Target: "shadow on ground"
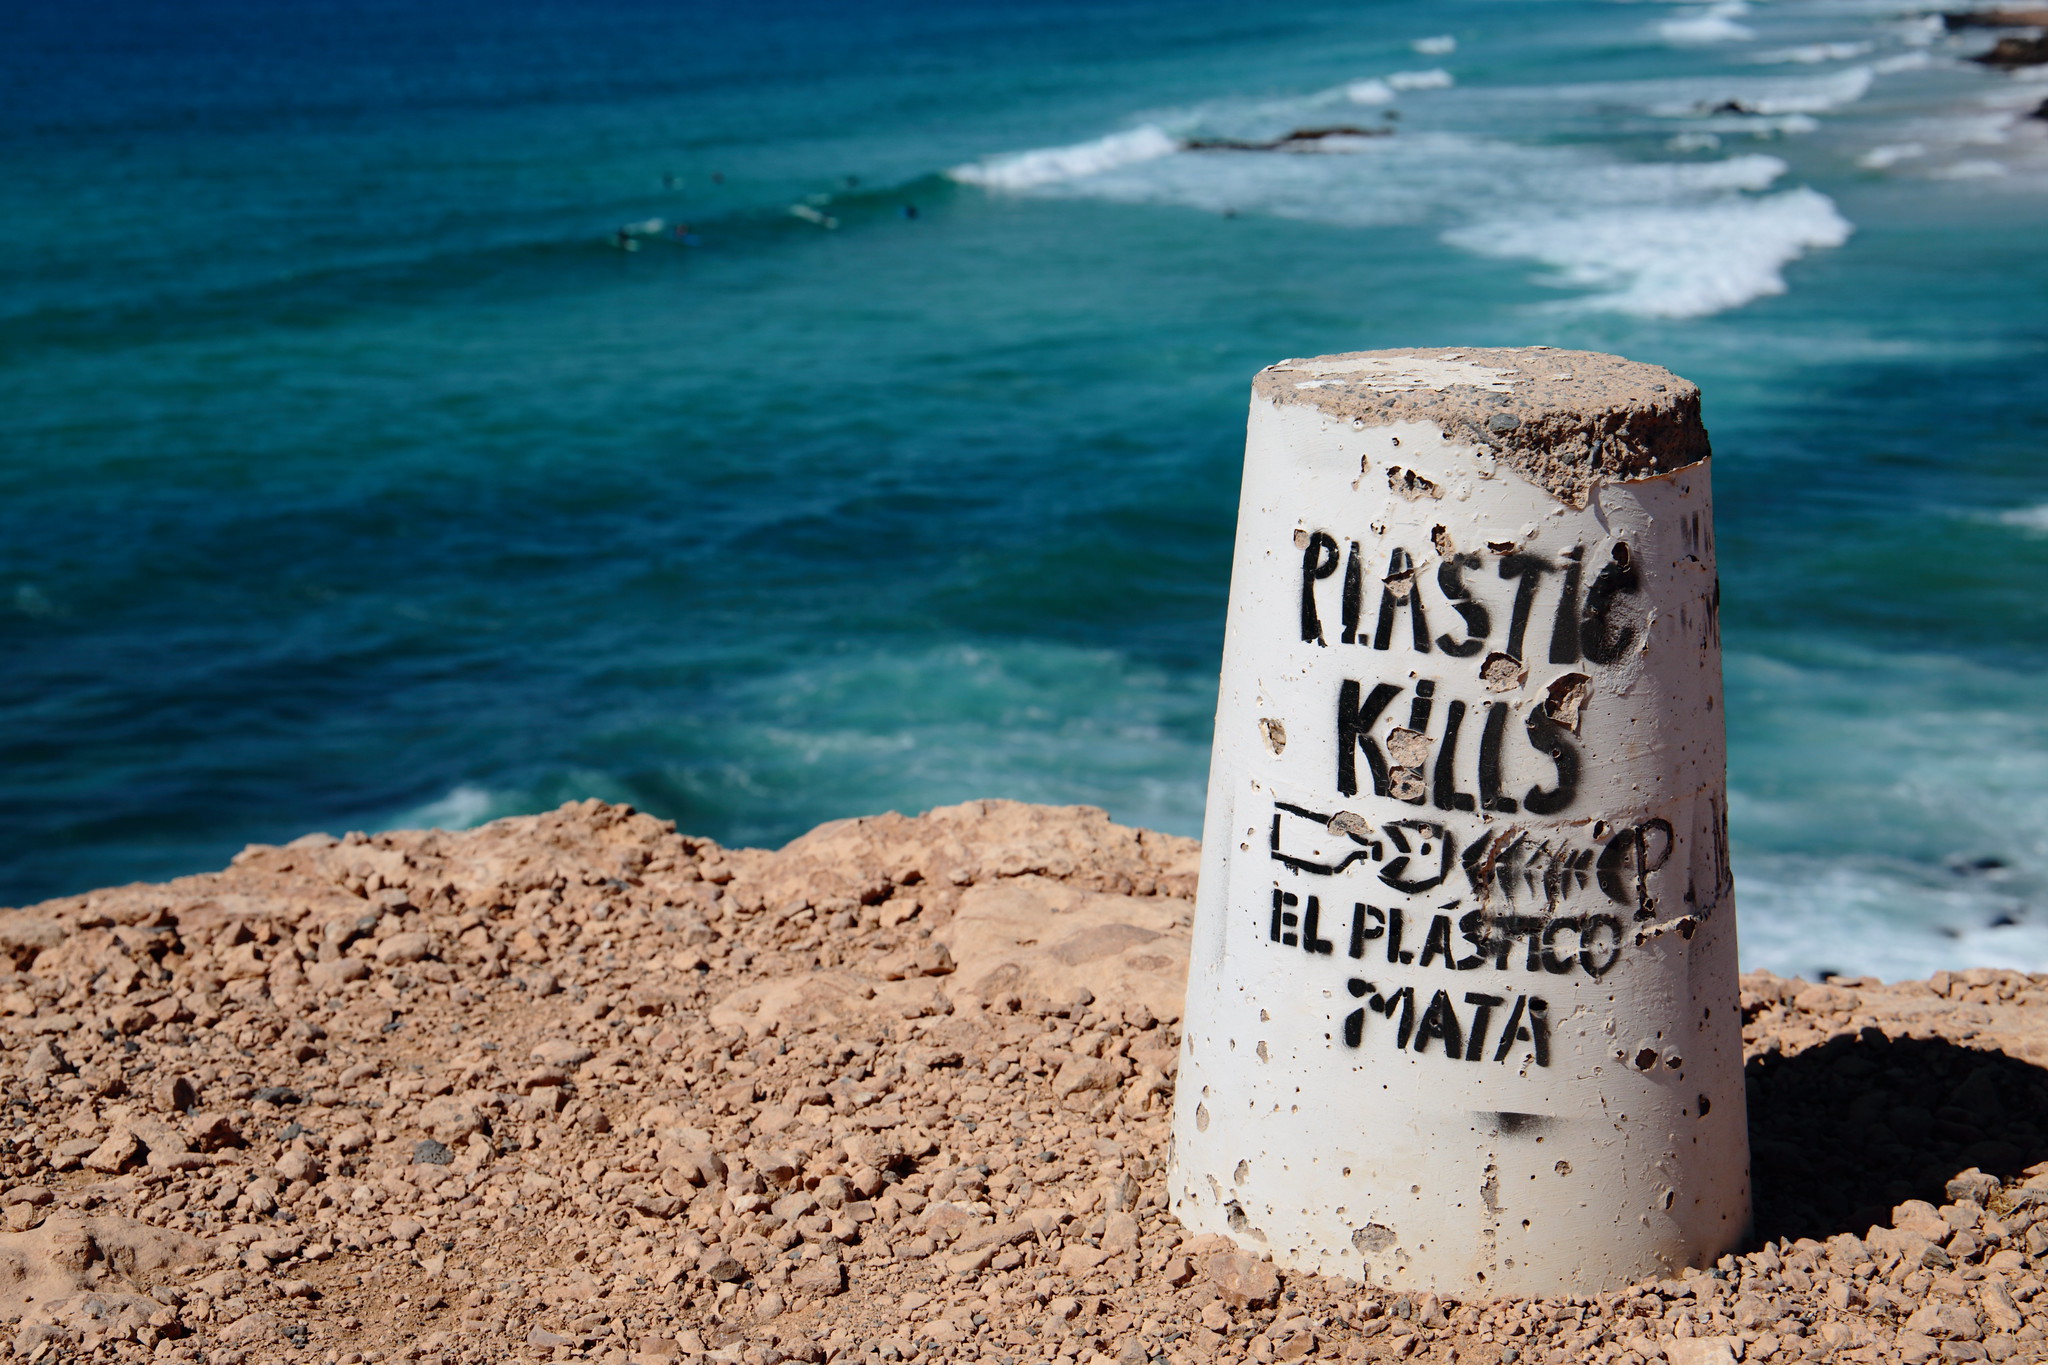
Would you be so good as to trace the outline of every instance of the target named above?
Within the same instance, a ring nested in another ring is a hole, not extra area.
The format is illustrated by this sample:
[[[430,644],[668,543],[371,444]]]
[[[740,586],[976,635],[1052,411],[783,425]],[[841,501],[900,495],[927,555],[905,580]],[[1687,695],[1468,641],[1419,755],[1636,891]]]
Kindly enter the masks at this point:
[[[1972,1166],[2006,1180],[2048,1157],[2048,1071],[2013,1058],[1938,1040],[1891,1039],[1869,1027],[1793,1056],[1769,1055],[1750,1060],[1746,1069],[1756,1234],[1758,1240],[1864,1234],[1872,1224],[1888,1225],[1893,1207],[1909,1198],[1944,1204],[1947,1180]]]

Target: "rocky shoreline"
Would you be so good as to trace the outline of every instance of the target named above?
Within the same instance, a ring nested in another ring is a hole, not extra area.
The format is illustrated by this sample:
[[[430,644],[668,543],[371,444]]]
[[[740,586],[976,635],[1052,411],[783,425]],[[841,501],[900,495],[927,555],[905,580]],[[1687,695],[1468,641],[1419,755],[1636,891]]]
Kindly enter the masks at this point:
[[[1193,841],[1113,825],[1100,811],[991,802],[828,825],[778,851],[724,849],[629,809],[588,802],[471,831],[313,837],[246,851],[221,873],[95,892],[0,915],[0,1091],[0,1320],[14,1359],[302,1362],[541,1360],[1179,1365],[1307,1360],[1491,1363],[2048,1360],[2048,977],[1983,970],[1900,984],[1742,979],[1758,1230],[1750,1251],[1676,1278],[1558,1299],[1454,1302],[1284,1273],[1217,1238],[1187,1238],[1167,1211],[1162,1169],[1197,850]]]
[[[1953,32],[1970,29],[2017,30],[1999,34],[1989,49],[1970,58],[1981,64],[2009,71],[2048,63],[2048,37],[2041,31],[2048,26],[2048,9],[1989,9],[1942,13],[1945,28]]]

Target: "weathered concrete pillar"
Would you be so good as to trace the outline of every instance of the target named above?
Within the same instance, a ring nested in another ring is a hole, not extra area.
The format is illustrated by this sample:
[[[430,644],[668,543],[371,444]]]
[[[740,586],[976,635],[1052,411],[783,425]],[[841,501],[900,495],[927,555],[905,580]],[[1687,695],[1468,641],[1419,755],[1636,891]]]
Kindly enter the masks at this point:
[[[1749,1200],[1734,914],[1727,854],[1722,700],[1708,452],[1696,387],[1662,369],[1599,354],[1535,349],[1377,352],[1283,362],[1256,376],[1247,444],[1174,1124],[1173,1196],[1180,1219],[1296,1266],[1402,1288],[1476,1295],[1597,1290],[1720,1256],[1746,1233]]]

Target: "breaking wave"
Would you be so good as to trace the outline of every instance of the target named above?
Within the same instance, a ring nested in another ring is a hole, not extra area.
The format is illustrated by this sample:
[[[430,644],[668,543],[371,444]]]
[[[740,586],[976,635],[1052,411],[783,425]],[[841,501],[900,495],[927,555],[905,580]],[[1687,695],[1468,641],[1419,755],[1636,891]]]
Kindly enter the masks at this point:
[[[949,174],[955,180],[992,189],[1022,191],[1071,182],[1119,168],[1172,155],[1180,149],[1180,142],[1158,127],[1147,125],[1077,144],[1035,150],[998,157],[952,170]]]
[[[1853,229],[1829,198],[1807,187],[1766,193],[1787,169],[1776,157],[1751,153],[1711,161],[1631,162],[1584,147],[1531,146],[1455,132],[1398,133],[1346,127],[1343,108],[1391,99],[1393,77],[1355,82],[1290,104],[1216,105],[1086,142],[994,157],[952,170],[952,179],[1000,192],[1175,205],[1216,213],[1252,213],[1353,227],[1435,226],[1446,243],[1485,256],[1534,260],[1555,270],[1545,281],[1587,291],[1576,306],[1656,317],[1692,317],[1723,311],[1785,290],[1784,267],[1807,252],[1842,245]],[[1814,106],[1847,96],[1854,82],[1778,82],[1769,93],[1773,107]],[[1416,73],[1399,73],[1409,86],[1442,87]],[[1301,129],[1322,129],[1324,137],[1301,139]]]

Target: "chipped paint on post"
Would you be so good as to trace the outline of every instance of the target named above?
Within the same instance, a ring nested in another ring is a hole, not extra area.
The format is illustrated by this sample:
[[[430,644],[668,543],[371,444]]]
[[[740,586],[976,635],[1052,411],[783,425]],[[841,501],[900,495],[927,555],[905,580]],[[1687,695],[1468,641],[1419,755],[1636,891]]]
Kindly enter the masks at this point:
[[[1254,383],[1174,1126],[1173,1206],[1191,1229],[1226,1234],[1288,1266],[1433,1292],[1546,1294],[1605,1288],[1718,1258],[1746,1233],[1749,1201],[1732,887],[1728,870],[1719,640],[1707,444],[1694,387],[1666,371],[1602,355],[1536,349],[1380,352],[1282,363]]]

